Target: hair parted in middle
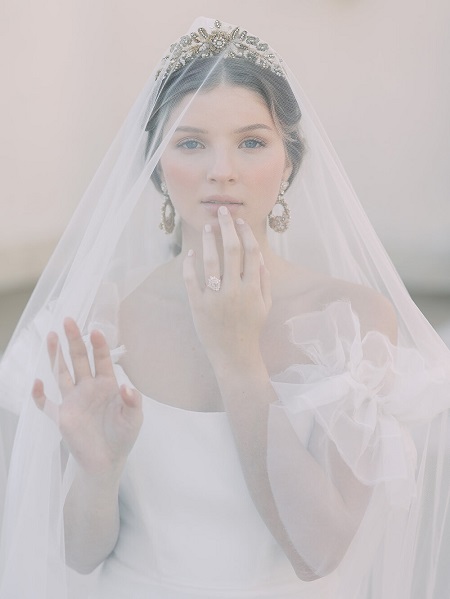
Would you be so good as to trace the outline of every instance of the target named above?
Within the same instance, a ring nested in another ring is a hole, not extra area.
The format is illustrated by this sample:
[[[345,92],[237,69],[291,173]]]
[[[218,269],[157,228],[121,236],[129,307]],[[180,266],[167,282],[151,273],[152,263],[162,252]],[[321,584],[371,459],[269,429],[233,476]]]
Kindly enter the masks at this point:
[[[187,95],[209,91],[223,84],[245,88],[256,93],[263,99],[284,142],[287,157],[292,167],[292,171],[288,181],[292,182],[298,171],[305,153],[306,145],[300,133],[301,110],[287,80],[277,75],[269,69],[265,69],[249,60],[242,58],[201,57],[190,62],[183,68],[171,73],[163,83],[146,126],[148,132],[147,153],[151,147],[160,142],[164,125],[173,110]],[[159,188],[161,183],[158,168],[152,174],[153,183]]]

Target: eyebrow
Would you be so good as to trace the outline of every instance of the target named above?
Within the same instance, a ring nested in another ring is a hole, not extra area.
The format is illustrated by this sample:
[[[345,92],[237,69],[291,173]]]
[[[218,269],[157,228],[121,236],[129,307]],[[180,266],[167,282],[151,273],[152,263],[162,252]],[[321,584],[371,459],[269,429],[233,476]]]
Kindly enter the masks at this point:
[[[207,133],[207,131],[199,128],[187,126],[180,126],[178,127],[177,127],[176,131],[184,132],[197,133]]]
[[[258,129],[268,130],[272,130],[272,127],[269,126],[264,124],[256,123],[258,124],[254,124],[243,127],[236,130],[236,133],[242,133]]]
[[[259,123],[255,123],[257,124],[253,124],[245,126],[236,130],[235,133],[242,133],[259,129],[268,130],[272,130],[271,126]],[[176,130],[177,132],[200,133],[206,134],[208,132],[205,130],[200,128],[188,126],[179,126]]]

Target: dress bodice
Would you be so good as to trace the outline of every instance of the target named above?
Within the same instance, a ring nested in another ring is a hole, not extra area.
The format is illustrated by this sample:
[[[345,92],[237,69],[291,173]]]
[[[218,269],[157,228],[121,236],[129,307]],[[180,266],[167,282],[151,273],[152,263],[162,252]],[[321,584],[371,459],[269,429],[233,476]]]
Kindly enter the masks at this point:
[[[117,590],[125,580],[124,597],[166,599],[180,599],[186,597],[259,597],[295,598],[326,597],[319,592],[320,583],[303,583],[298,580],[291,565],[259,515],[247,489],[226,412],[195,412],[169,406],[144,396],[144,423],[137,441],[129,457],[120,492],[121,526],[119,540],[113,553],[104,564],[101,579],[108,587],[108,597],[121,597]]]

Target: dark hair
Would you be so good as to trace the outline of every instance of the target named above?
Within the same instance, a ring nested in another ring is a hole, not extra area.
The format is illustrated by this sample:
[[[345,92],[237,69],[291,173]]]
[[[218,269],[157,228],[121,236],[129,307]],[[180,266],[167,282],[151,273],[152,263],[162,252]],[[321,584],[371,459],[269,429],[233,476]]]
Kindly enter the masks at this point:
[[[172,109],[187,95],[195,92],[200,88],[205,91],[212,89],[223,83],[246,88],[255,92],[264,100],[283,139],[287,153],[292,165],[292,172],[289,178],[289,183],[293,180],[299,169],[305,150],[305,144],[300,134],[299,127],[301,112],[296,99],[286,79],[268,69],[264,69],[247,59],[229,58],[219,59],[212,57],[194,59],[184,67],[170,74],[162,86],[146,128],[148,132],[147,152],[153,142],[157,141],[155,137],[159,129],[161,135],[162,125],[168,117]],[[157,168],[151,176],[158,189],[161,182]]]

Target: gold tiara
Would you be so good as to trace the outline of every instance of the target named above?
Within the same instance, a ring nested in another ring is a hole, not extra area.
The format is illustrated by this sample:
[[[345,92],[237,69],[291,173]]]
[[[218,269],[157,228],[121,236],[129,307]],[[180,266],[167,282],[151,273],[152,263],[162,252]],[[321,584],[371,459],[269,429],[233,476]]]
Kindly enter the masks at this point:
[[[226,58],[246,59],[263,68],[268,69],[280,77],[286,77],[282,64],[282,60],[272,51],[268,44],[262,41],[257,37],[249,34],[245,29],[241,31],[239,27],[224,29],[221,21],[215,20],[214,27],[210,33],[202,26],[196,31],[182,37],[170,47],[170,53],[163,58],[161,66],[157,73],[157,79],[163,72],[163,80],[172,73],[182,68],[187,64],[197,58],[204,58],[218,55],[223,53]]]

